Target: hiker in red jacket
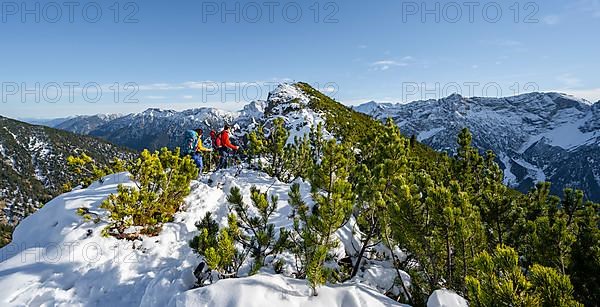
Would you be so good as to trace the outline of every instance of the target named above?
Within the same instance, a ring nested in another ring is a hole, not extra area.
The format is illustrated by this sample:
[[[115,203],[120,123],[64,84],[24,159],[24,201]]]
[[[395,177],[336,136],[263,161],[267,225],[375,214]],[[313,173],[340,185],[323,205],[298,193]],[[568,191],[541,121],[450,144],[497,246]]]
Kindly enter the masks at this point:
[[[237,146],[232,144],[229,136],[231,128],[229,125],[225,125],[223,130],[217,135],[215,144],[219,153],[219,163],[217,169],[227,168],[227,153],[230,150],[236,151],[240,148]]]

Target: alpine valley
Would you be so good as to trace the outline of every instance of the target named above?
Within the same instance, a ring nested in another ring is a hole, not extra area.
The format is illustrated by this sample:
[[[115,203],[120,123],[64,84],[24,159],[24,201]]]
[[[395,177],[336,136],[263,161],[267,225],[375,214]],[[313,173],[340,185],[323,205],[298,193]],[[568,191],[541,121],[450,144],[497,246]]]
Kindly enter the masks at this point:
[[[417,101],[405,104],[379,103],[371,101],[354,108],[358,111],[384,121],[388,118],[393,118],[404,135],[415,135],[417,140],[437,150],[454,154],[457,147],[456,137],[462,128],[467,127],[473,135],[473,145],[482,151],[489,150],[494,151],[504,172],[504,182],[522,192],[526,192],[539,181],[547,181],[552,183],[551,189],[554,194],[561,195],[564,188],[570,187],[583,190],[587,198],[596,201],[600,200],[600,103],[593,103],[560,93],[539,93],[535,92],[506,98],[463,97],[457,94],[437,100]]]

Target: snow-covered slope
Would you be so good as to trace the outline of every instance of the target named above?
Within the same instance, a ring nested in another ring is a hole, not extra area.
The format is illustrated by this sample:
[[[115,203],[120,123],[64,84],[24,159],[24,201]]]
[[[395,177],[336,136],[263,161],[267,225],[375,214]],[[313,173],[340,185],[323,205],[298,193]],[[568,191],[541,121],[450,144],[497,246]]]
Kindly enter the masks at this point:
[[[274,274],[267,269],[257,276],[232,280],[222,280],[213,285],[200,289],[191,290],[195,280],[192,271],[201,260],[187,244],[197,233],[195,222],[201,219],[206,212],[211,212],[222,225],[226,224],[228,209],[226,195],[232,186],[239,187],[247,199],[252,185],[279,196],[278,210],[272,221],[278,227],[290,227],[291,221],[288,217],[291,209],[287,203],[287,195],[290,186],[259,172],[245,171],[235,178],[234,173],[226,170],[212,175],[213,186],[197,181],[192,182],[192,191],[182,211],[177,214],[173,222],[165,224],[159,236],[130,241],[100,236],[105,222],[84,221],[76,212],[83,207],[103,218],[108,213],[98,207],[109,194],[116,192],[118,184],[132,185],[126,173],[107,176],[102,183],[96,182],[86,189],[75,190],[57,197],[18,225],[14,233],[13,242],[0,250],[0,293],[1,305],[20,306],[271,306],[283,304],[293,306],[393,306],[397,304],[358,279],[345,284],[323,287],[318,297],[309,297],[306,282]],[[303,194],[309,195],[309,184],[300,182]],[[371,279],[384,279],[376,274]],[[340,230],[339,236],[344,237],[344,230]],[[310,195],[306,200],[310,204]]]
[[[444,289],[440,289],[433,292],[430,296],[427,302],[427,307],[467,307],[468,305],[467,301],[452,291]]]
[[[546,180],[553,183],[553,192],[560,195],[564,187],[572,187],[584,190],[591,199],[600,201],[600,158],[600,117],[600,103],[592,104],[584,100],[558,93],[530,93],[512,97],[498,98],[474,97],[469,99],[456,94],[437,100],[418,101],[406,104],[397,104],[368,102],[354,109],[382,120],[390,117],[394,119],[404,134],[416,136],[418,140],[438,150],[454,152],[458,133],[463,127],[468,127],[472,132],[474,145],[482,150],[492,149],[498,156],[505,173],[505,182],[522,191],[530,189],[536,181]]]
[[[282,84],[270,93],[268,97],[264,115],[262,121],[267,129],[275,118],[283,118],[286,128],[291,132],[287,143],[293,143],[296,137],[301,138],[308,135],[312,128],[320,124],[325,124],[324,114],[311,109],[308,105],[312,98],[298,88],[293,84]],[[324,127],[322,132],[325,139],[329,139],[333,136]]]
[[[75,179],[77,175],[68,171],[67,157],[82,152],[86,152],[100,164],[104,164],[116,157],[122,157],[132,154],[123,149],[98,139],[41,126],[36,126],[6,118],[0,116],[0,210],[0,223],[8,222],[15,225],[25,216],[29,214],[62,191],[62,185]]]
[[[400,306],[395,302],[385,297],[371,288],[360,283],[334,286],[324,286],[319,291],[319,296],[315,297],[310,295],[310,291],[305,281],[282,276],[282,275],[260,274],[242,279],[232,279],[219,281],[214,285],[185,292],[175,298],[175,306],[194,306],[201,307],[224,306],[262,307],[266,306],[311,307],[328,307],[332,306],[359,307]],[[235,290],[235,295],[222,295],[226,293],[231,293]]]

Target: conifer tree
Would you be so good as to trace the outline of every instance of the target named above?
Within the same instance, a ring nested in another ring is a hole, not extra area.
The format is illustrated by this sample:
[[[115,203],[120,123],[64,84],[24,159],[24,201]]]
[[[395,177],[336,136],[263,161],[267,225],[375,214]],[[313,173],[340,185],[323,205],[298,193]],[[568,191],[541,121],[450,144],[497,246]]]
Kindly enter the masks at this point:
[[[471,272],[473,255],[485,249],[485,239],[478,210],[470,203],[467,193],[463,192],[457,181],[451,181],[449,188],[434,182],[428,174],[421,172],[410,176],[408,180],[401,185],[394,202],[388,203],[389,215],[396,218],[390,220],[390,228],[394,241],[401,247],[406,249],[410,257],[420,265],[407,268],[413,272],[415,294],[413,298],[416,304],[425,299],[434,289],[443,286],[460,291],[464,291],[464,277]]]
[[[151,153],[145,149],[137,160],[128,167],[135,187],[119,186],[117,194],[111,194],[100,206],[109,211],[110,223],[105,230],[104,235],[114,235],[120,238],[128,238],[135,237],[140,234],[157,235],[163,223],[171,221],[186,197],[190,193],[190,181],[198,176],[198,171],[191,159],[187,156],[182,158],[177,148],[173,153],[164,147],[160,152]],[[132,226],[139,227],[139,233],[125,233],[125,229]]]
[[[77,156],[71,156],[67,157],[67,165],[72,172],[78,175],[79,182],[75,182],[78,186],[80,184],[85,187],[89,186],[92,182],[100,180],[103,177],[110,174],[126,171],[126,162],[118,158],[116,158],[107,165],[103,166],[99,166],[94,159],[85,153],[83,153]],[[66,190],[70,190],[71,184],[67,184],[64,188]]]
[[[285,149],[286,143],[289,137],[289,132],[286,128],[283,118],[277,118],[273,121],[273,125],[267,138],[266,149],[269,160],[269,163],[266,167],[267,173],[275,177],[280,177],[284,175],[286,158],[285,155]]]
[[[454,164],[455,179],[460,181],[464,191],[472,195],[473,195],[479,192],[479,186],[481,183],[481,177],[483,165],[483,159],[476,149],[471,146],[472,136],[468,128],[463,128],[459,134],[457,142],[459,146]]]
[[[311,149],[310,140],[307,136],[301,138],[295,137],[294,139],[294,143],[286,145],[285,152],[286,167],[288,175],[284,182],[290,182],[298,178],[311,178],[311,172],[314,168],[314,160]]]
[[[248,153],[252,160],[256,162],[255,167],[260,170],[263,167],[262,162],[263,157],[266,151],[266,145],[267,141],[265,136],[264,127],[263,125],[259,125],[248,134]]]
[[[598,276],[600,269],[600,230],[598,205],[590,202],[583,202],[582,192],[566,189],[562,200],[555,196],[550,196],[550,183],[540,183],[531,192],[522,198],[520,206],[527,209],[516,224],[516,231],[512,240],[514,245],[518,247],[522,257],[523,266],[527,267],[535,263],[554,268],[572,278],[576,298],[587,304],[597,301],[600,296],[596,290],[600,284]]]
[[[489,246],[492,249],[499,244],[504,244],[508,242],[510,236],[514,225],[514,221],[517,220],[521,213],[516,199],[510,195],[508,189],[503,183],[503,172],[495,161],[496,156],[492,151],[487,151],[485,158],[481,184],[479,188],[479,193],[471,197],[474,204],[479,207],[482,220],[485,226],[486,233]]]
[[[212,247],[216,246],[217,236],[219,232],[219,228],[218,224],[212,217],[211,212],[207,212],[201,221],[197,222],[195,225],[199,232],[200,233],[191,240],[190,245],[196,252],[200,254],[204,254],[208,247]]]
[[[549,184],[538,184],[536,188],[523,200],[529,203],[524,206],[529,209],[526,215],[528,217],[522,222],[525,226],[520,226],[524,235],[519,239],[525,266],[529,266],[535,263],[557,268],[562,274],[566,273],[566,268],[570,262],[570,256],[571,246],[576,238],[576,227],[571,216],[565,209],[576,207],[578,204],[571,204],[571,198],[567,197],[562,206],[560,198],[553,196],[549,196]],[[566,190],[567,195],[572,192]]]
[[[280,228],[278,237],[276,239],[275,226],[269,220],[276,209],[278,200],[277,196],[273,195],[269,201],[266,193],[261,193],[255,186],[251,186],[251,197],[253,210],[244,202],[240,190],[236,187],[231,187],[230,194],[227,198],[237,216],[237,226],[242,230],[238,235],[234,237],[236,241],[240,242],[249,252],[254,259],[251,274],[256,273],[264,264],[265,258],[281,252],[285,246],[287,238],[287,232],[284,228]],[[254,215],[250,212],[255,210],[259,215]]]
[[[554,268],[545,267],[538,264],[535,264],[531,267],[529,279],[531,282],[533,287],[539,296],[542,303],[541,305],[545,307],[559,307],[584,306],[573,298],[574,289],[567,275],[562,274]]]
[[[322,154],[322,150],[324,143],[323,127],[323,123],[319,122],[316,126],[312,126],[310,131],[309,138],[311,146],[312,152],[312,156],[314,160],[314,164],[319,163],[320,158]]]
[[[252,131],[249,135],[249,149],[250,153],[257,161],[259,168],[261,168],[271,176],[279,178],[285,181],[286,176],[289,176],[287,167],[286,167],[289,160],[286,154],[287,150],[287,141],[289,137],[289,132],[285,126],[284,118],[279,117],[274,120],[271,128],[266,135],[263,126],[258,126],[256,130]],[[263,166],[262,164],[263,157],[266,162]]]
[[[236,250],[232,239],[227,229],[224,228],[219,231],[217,238],[215,247],[212,246],[207,248],[204,255],[206,262],[209,268],[214,270],[218,273],[220,278],[235,277],[234,262],[236,254]]]
[[[361,233],[361,240],[358,252],[351,271],[349,278],[354,277],[359,272],[361,263],[368,249],[373,247],[381,242],[381,218],[385,211],[385,202],[380,191],[376,191],[373,187],[374,177],[369,169],[366,165],[362,164],[357,169],[358,177],[356,190],[357,192],[357,203],[355,209],[356,222]]]
[[[526,276],[520,266],[517,252],[510,247],[498,246],[492,255],[485,251],[475,257],[475,265],[477,269],[475,275],[469,275],[466,279],[468,298],[471,306],[483,307],[492,306],[559,306],[563,307],[572,306],[583,306],[573,299],[573,288],[567,276],[561,274],[554,269],[535,264],[529,269],[530,275]]]
[[[329,256],[329,251],[339,243],[334,236],[335,231],[346,223],[352,210],[354,195],[348,179],[352,156],[348,146],[337,144],[334,139],[325,143],[323,149],[323,156],[319,164],[316,168],[311,183],[313,194],[314,205],[311,210],[302,199],[298,184],[292,185],[289,195],[289,202],[293,209],[294,228],[290,235],[291,249],[297,260],[297,277],[301,278],[306,277],[313,292],[313,295],[317,295],[317,287],[326,281],[328,273],[323,266]]]
[[[590,202],[586,202],[583,208],[576,213],[577,225],[577,232],[576,239],[572,246],[571,257],[571,261],[567,271],[574,286],[576,298],[587,306],[591,306],[600,302],[600,269],[600,205]]]
[[[213,219],[211,214],[207,213],[201,221],[195,224],[200,233],[191,240],[190,245],[196,253],[204,257],[204,260],[209,269],[217,273],[218,279],[236,277],[238,271],[245,259],[246,254],[238,250],[235,245],[234,238],[240,235],[236,217],[232,213],[228,217],[228,226],[219,230],[217,222]]]
[[[355,211],[356,220],[361,232],[361,245],[355,260],[350,277],[354,277],[358,273],[362,259],[368,249],[382,241],[393,250],[388,238],[384,233],[387,229],[387,202],[393,201],[393,196],[396,186],[401,183],[408,170],[409,156],[409,144],[406,139],[402,137],[398,128],[392,120],[388,120],[385,126],[380,132],[377,137],[373,139],[370,145],[372,150],[364,155],[362,163],[356,167],[355,184],[355,190],[358,196]],[[397,271],[399,282],[404,288],[400,271]],[[392,252],[393,263],[398,263],[399,261]],[[410,302],[410,295],[407,289],[403,290]]]

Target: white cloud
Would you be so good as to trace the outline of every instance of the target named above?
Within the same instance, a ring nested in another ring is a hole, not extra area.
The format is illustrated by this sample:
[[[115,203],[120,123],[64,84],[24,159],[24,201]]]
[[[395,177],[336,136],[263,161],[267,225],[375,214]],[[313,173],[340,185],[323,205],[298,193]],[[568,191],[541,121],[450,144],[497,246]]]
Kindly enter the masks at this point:
[[[366,45],[359,45],[358,48],[361,49],[366,49],[369,47]]]
[[[193,96],[191,95],[185,95],[181,97],[184,99],[189,99],[187,100],[192,99],[193,99]]]
[[[387,70],[392,67],[404,67],[408,66],[413,63],[414,58],[410,56],[406,56],[398,60],[382,60],[371,63],[371,67],[375,70],[379,70],[383,71]]]
[[[160,96],[148,95],[150,96],[146,96],[143,98],[157,100],[163,99],[167,99],[167,97],[165,96]]]

